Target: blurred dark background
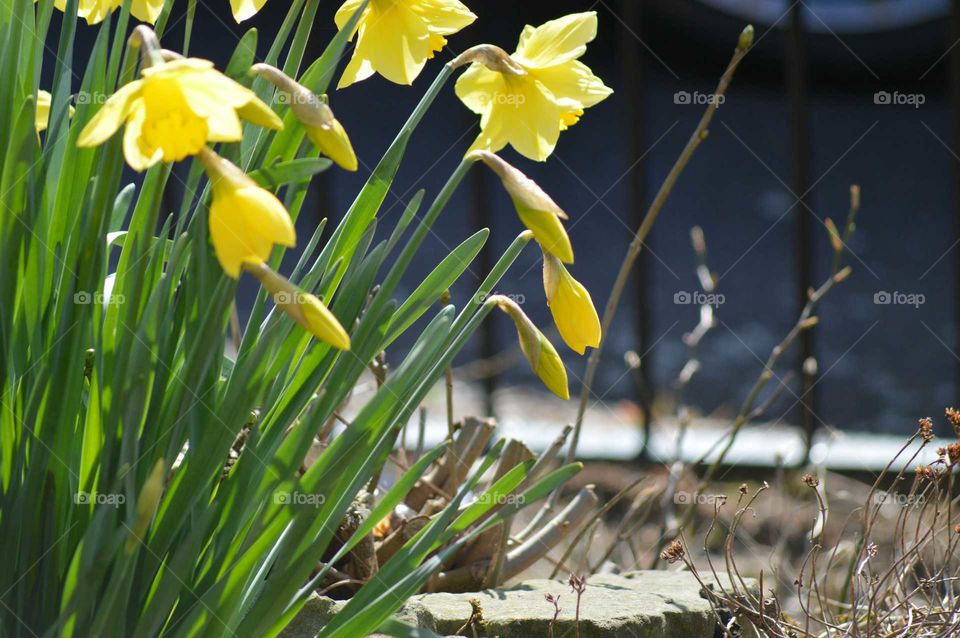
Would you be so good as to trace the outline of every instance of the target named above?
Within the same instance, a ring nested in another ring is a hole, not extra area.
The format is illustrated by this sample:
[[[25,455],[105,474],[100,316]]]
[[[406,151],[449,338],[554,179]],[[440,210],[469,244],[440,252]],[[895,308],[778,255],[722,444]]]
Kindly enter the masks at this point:
[[[696,102],[712,92],[745,23],[756,25],[756,45],[739,70],[704,142],[673,192],[651,236],[607,344],[594,398],[600,402],[639,401],[637,382],[623,361],[626,350],[640,352],[648,382],[658,394],[666,393],[687,355],[681,337],[697,323],[697,306],[675,303],[676,294],[699,290],[688,230],[702,226],[724,303],[717,309],[718,325],[701,344],[702,369],[686,393],[703,413],[734,414],[771,350],[795,322],[805,289],[828,276],[832,258],[823,219],[845,219],[851,183],[861,184],[863,205],[848,261],[855,273],[822,304],[820,326],[776,372],[781,378],[807,355],[817,358],[819,371],[807,396],[796,380],[767,416],[790,423],[896,433],[912,432],[918,417],[938,414],[955,400],[957,383],[958,160],[960,3],[929,0],[550,0],[467,0],[479,21],[455,36],[411,88],[392,85],[378,76],[331,95],[331,104],[351,136],[362,166],[356,175],[334,169],[320,177],[299,221],[302,237],[324,216],[336,223],[445,59],[473,44],[490,41],[512,52],[522,27],[578,11],[597,11],[600,33],[582,59],[616,92],[561,136],[555,155],[540,165],[505,150],[505,156],[539,182],[567,212],[577,261],[572,271],[590,290],[601,312],[633,230],[705,108]],[[382,229],[391,228],[415,190],[425,187],[429,202],[477,134],[477,119],[456,99],[451,82],[416,133],[400,175],[381,212]],[[414,271],[421,277],[480,224],[493,230],[486,259],[494,260],[522,228],[498,183],[476,170],[440,218]],[[289,6],[284,0],[270,0],[260,15],[238,27],[229,16],[226,0],[199,2],[193,55],[213,59],[222,68],[245,29],[260,29],[262,54]],[[537,250],[526,250],[499,290],[526,298],[525,310],[540,326],[551,324],[543,296]],[[500,352],[516,344],[513,328],[499,316],[459,363]],[[321,7],[309,57],[316,57],[334,32],[335,3]],[[535,383],[518,364],[486,384]],[[183,27],[178,2],[163,44],[178,49]],[[881,292],[910,294],[922,304],[874,303]],[[585,360],[562,348],[573,380],[582,376]],[[467,274],[453,301],[462,303],[477,281]],[[94,30],[83,27],[80,44],[92,41]],[[478,278],[484,270],[483,258],[469,271]],[[797,405],[798,395],[810,403],[806,414]],[[388,356],[399,361],[404,343]]]

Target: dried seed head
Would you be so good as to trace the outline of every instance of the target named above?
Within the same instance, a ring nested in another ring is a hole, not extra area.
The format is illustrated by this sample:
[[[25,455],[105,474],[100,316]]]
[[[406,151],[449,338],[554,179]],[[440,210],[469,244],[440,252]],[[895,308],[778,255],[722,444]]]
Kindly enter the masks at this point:
[[[815,488],[820,485],[819,479],[809,474],[803,474],[802,479],[803,483],[809,487]]]
[[[738,491],[741,496],[745,496],[748,492],[748,488],[746,484],[744,483],[739,486]]]
[[[946,448],[946,453],[948,457],[951,464],[956,464],[954,463],[960,462],[960,441],[949,444]]]
[[[934,437],[933,430],[933,423],[931,418],[927,417],[919,420],[919,433],[921,437],[926,442],[932,441]]]
[[[931,466],[922,466],[917,469],[916,473],[920,479],[929,481],[933,482],[938,480],[940,476],[939,472]]]
[[[960,411],[953,408],[946,408],[945,413],[947,418],[953,427],[955,432],[958,437],[960,437]]]
[[[679,539],[675,539],[670,544],[666,546],[660,554],[660,559],[668,563],[673,564],[683,559],[685,553],[683,545]]]

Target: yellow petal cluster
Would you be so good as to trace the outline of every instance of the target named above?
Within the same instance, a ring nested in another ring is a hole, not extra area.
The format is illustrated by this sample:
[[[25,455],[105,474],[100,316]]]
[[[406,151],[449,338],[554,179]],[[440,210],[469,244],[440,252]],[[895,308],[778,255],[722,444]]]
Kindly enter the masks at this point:
[[[91,147],[103,143],[125,124],[124,152],[128,165],[141,172],[160,161],[173,162],[198,153],[210,142],[234,142],[242,139],[241,118],[260,126],[275,129],[283,128],[280,118],[251,91],[215,70],[211,61],[187,58],[157,64],[143,69],[143,77],[120,88],[93,117],[81,133],[77,144],[82,147]]]
[[[534,28],[528,24],[523,30],[516,51],[509,58],[520,68],[512,73],[491,69],[481,61],[475,61],[456,83],[456,93],[468,108],[481,116],[481,133],[470,149],[486,149],[496,152],[509,144],[521,154],[533,160],[543,161],[553,152],[561,132],[578,121],[584,110],[602,101],[613,92],[587,66],[578,60],[585,52],[587,43],[595,38],[597,31],[597,15],[593,11],[568,15]]]
[[[287,211],[275,195],[259,186],[236,166],[206,148],[199,156],[211,180],[213,191],[213,197],[209,213],[209,229],[216,256],[224,271],[233,278],[239,278],[241,268],[246,264],[259,265],[267,260],[274,244],[294,247],[296,238],[294,227]]]
[[[569,347],[583,356],[587,347],[598,348],[601,338],[601,327],[600,320],[589,293],[583,285],[573,278],[561,262],[548,252],[544,252],[544,265],[543,278],[547,301],[556,325],[562,338]]]
[[[563,362],[556,350],[550,342],[525,314],[515,302],[508,298],[496,295],[489,299],[494,303],[512,319],[517,329],[520,346],[522,351],[532,368],[547,388],[557,396],[565,400],[569,399],[568,380]]]
[[[340,80],[338,88],[342,88],[367,78],[376,73],[395,83],[409,85],[419,75],[427,60],[446,45],[446,36],[454,34],[472,23],[477,18],[463,3],[456,0],[370,0],[350,38],[357,37],[354,53]],[[335,20],[338,28],[343,29],[362,4],[364,0],[347,0],[336,13]]]
[[[84,19],[90,26],[102,22],[108,15],[122,6],[124,0],[79,0],[77,13],[79,17]],[[131,14],[138,20],[152,24],[156,22],[164,6],[164,0],[133,0],[130,9]],[[54,6],[61,11],[66,11],[66,0],[54,0]],[[35,4],[39,0],[34,0]]]

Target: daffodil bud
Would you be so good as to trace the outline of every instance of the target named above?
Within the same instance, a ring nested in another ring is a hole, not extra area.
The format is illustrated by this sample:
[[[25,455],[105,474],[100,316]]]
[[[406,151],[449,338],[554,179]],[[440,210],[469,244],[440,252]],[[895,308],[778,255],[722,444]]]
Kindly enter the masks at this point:
[[[587,347],[598,348],[601,338],[601,326],[599,318],[589,293],[583,285],[573,278],[561,262],[550,253],[544,252],[543,282],[548,304],[561,337],[571,349],[582,355]]]
[[[467,64],[476,63],[481,64],[491,71],[505,75],[519,76],[526,75],[527,71],[518,63],[503,49],[494,45],[486,44],[480,44],[466,50],[449,63],[452,69],[456,69]]]
[[[284,277],[271,269],[265,264],[245,264],[245,269],[256,277],[270,294],[273,301],[277,307],[288,315],[298,324],[320,340],[340,350],[350,350],[350,337],[331,311],[315,296],[301,290]]]
[[[268,64],[259,63],[252,66],[250,72],[264,77],[276,86],[286,97],[293,113],[303,125],[310,140],[320,151],[341,167],[349,171],[357,171],[358,161],[349,138],[340,122],[336,119],[329,105],[306,87],[300,84],[278,69]]]
[[[512,319],[517,329],[521,349],[534,371],[549,390],[559,397],[565,400],[569,398],[569,394],[567,377],[562,360],[551,343],[533,323],[513,300],[500,295],[495,295],[488,298],[488,303],[494,303]]]
[[[212,184],[213,194],[209,215],[209,229],[216,256],[225,272],[233,278],[239,278],[241,268],[246,264],[259,264],[268,259],[274,243],[292,247],[296,240],[295,229],[286,209],[273,193],[261,187],[235,165],[205,147],[197,156],[206,170]]]
[[[155,464],[151,471],[138,496],[136,504],[136,517],[125,545],[126,552],[131,554],[138,544],[143,542],[147,531],[154,517],[163,492],[165,476],[165,461],[161,457]]]
[[[520,171],[495,154],[484,150],[475,150],[468,154],[467,159],[474,161],[481,161],[500,177],[504,187],[511,199],[523,224],[533,232],[534,236],[545,251],[551,253],[564,263],[573,263],[574,259],[570,241],[560,220],[567,219],[567,215],[542,188]]]

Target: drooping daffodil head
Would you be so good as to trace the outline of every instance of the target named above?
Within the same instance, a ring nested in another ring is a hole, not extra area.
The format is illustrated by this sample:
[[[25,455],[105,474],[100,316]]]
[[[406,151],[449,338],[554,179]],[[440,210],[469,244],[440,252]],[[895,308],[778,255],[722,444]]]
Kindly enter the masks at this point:
[[[358,160],[346,131],[339,121],[326,101],[275,67],[262,63],[251,66],[250,73],[264,77],[273,83],[282,94],[294,114],[304,127],[307,136],[316,147],[339,166],[349,171],[356,171],[358,167]]]
[[[521,350],[533,370],[549,390],[557,396],[565,400],[569,399],[568,380],[563,362],[554,347],[513,300],[500,295],[495,295],[488,298],[487,302],[495,304],[512,319],[517,330]]]
[[[232,163],[205,147],[198,157],[208,174],[212,185],[213,195],[209,213],[209,230],[215,253],[222,268],[230,277],[239,278],[242,266],[262,264],[268,259],[274,243],[293,248],[296,240],[295,229],[288,213],[277,197],[269,191],[261,187]]]
[[[561,221],[568,216],[543,189],[519,170],[495,154],[484,150],[474,150],[466,158],[472,161],[481,161],[500,177],[504,187],[511,199],[522,223],[530,230],[543,249],[557,257],[562,262],[573,263],[574,257],[571,243]]]
[[[528,25],[523,30],[516,50],[507,61],[493,64],[489,45],[476,57],[470,50],[459,57],[460,63],[472,62],[471,67],[457,80],[456,93],[469,109],[481,116],[481,132],[470,149],[485,149],[495,152],[509,144],[522,155],[537,161],[543,161],[554,151],[561,132],[577,122],[585,110],[608,97],[613,92],[587,66],[578,60],[586,51],[586,45],[597,35],[597,15],[593,11],[568,15],[536,27]]]
[[[140,172],[161,161],[173,162],[198,153],[210,142],[234,142],[242,139],[241,118],[257,125],[273,129],[282,128],[282,120],[251,91],[214,69],[212,61],[184,57],[144,68],[141,78],[122,87],[108,99],[79,135],[78,146],[91,147],[103,143],[125,124],[123,152],[129,165]]]
[[[338,88],[343,88],[377,73],[394,83],[408,85],[417,77],[429,59],[446,45],[446,36],[456,33],[476,20],[476,16],[460,0],[368,0],[351,37],[358,38],[353,55],[338,84]],[[336,13],[335,20],[339,29],[345,28],[353,15],[363,6],[363,0],[347,0]]]
[[[568,346],[583,356],[587,347],[598,348],[601,338],[601,324],[590,294],[582,284],[573,277],[562,263],[554,256],[544,250],[544,262],[543,279],[547,302],[561,337]]]

